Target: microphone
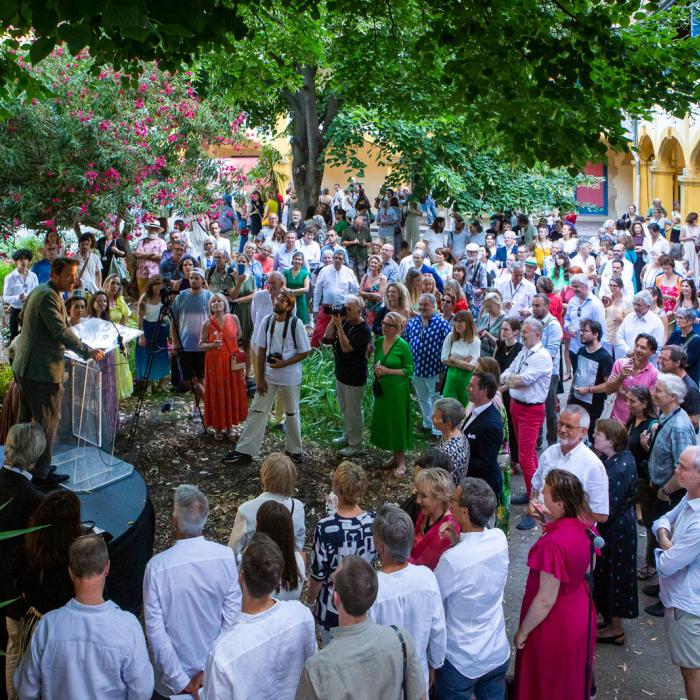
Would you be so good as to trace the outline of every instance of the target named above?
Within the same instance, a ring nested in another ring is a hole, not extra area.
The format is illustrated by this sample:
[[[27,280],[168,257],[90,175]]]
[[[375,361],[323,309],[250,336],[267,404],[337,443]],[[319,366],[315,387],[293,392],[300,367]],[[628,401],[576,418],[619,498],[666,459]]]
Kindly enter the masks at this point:
[[[123,354],[126,354],[124,346],[123,339],[116,324],[115,323],[108,314],[108,319],[113,326],[117,333],[117,338],[118,346],[120,350]]]
[[[601,549],[606,545],[605,540],[601,536],[591,529],[587,529],[587,533],[593,545],[597,549]]]

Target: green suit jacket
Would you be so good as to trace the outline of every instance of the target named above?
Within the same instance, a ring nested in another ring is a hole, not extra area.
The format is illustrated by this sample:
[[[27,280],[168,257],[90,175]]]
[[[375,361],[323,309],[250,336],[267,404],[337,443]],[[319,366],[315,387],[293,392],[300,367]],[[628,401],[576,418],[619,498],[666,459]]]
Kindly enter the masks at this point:
[[[22,330],[19,336],[12,368],[16,376],[39,382],[56,383],[63,383],[64,367],[64,350],[68,348],[86,357],[89,349],[70,328],[64,303],[61,294],[52,283],[48,282],[37,286],[29,295],[25,302],[23,312]]]

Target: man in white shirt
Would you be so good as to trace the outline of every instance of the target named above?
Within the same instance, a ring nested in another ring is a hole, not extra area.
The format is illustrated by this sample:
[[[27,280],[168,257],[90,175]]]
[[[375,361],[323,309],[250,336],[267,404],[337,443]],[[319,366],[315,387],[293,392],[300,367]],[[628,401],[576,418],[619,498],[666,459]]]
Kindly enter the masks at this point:
[[[75,596],[64,606],[46,613],[36,626],[30,645],[13,677],[19,700],[57,700],[99,698],[103,700],[150,700],[154,687],[152,670],[142,629],[135,616],[120,609],[113,601],[105,601],[103,596],[105,580],[109,571],[109,560],[106,543],[100,535],[87,535],[74,540],[69,549],[69,573],[75,589]]]
[[[617,346],[629,356],[631,356],[637,336],[642,333],[652,336],[657,342],[657,347],[662,347],[665,343],[665,332],[663,323],[659,317],[650,310],[654,300],[649,292],[645,290],[634,295],[633,306],[634,313],[627,314],[619,328],[617,336]],[[656,366],[655,355],[650,361]]]
[[[268,416],[278,393],[282,396],[286,423],[285,442],[286,453],[298,464],[303,462],[299,410],[300,389],[302,378],[301,362],[309,355],[311,348],[303,323],[294,315],[295,297],[290,291],[282,291],[276,297],[273,308],[275,312],[265,317],[255,332],[253,343],[257,348],[256,361],[256,393],[235,450],[226,454],[222,460],[226,463],[242,465],[249,463],[258,456],[266,430]]]
[[[526,488],[526,496],[530,497],[531,479],[537,468],[536,443],[545,418],[545,402],[548,394],[552,369],[552,356],[542,344],[543,323],[531,317],[524,322],[522,328],[523,348],[510,366],[502,375],[501,381],[510,391],[510,408],[519,448],[519,457]],[[521,529],[529,529],[530,523],[526,519]]]
[[[338,306],[343,304],[348,294],[356,294],[359,290],[358,280],[353,271],[345,265],[345,252],[337,250],[333,254],[333,264],[321,269],[317,277],[313,297],[313,310],[316,315],[314,331],[311,340],[311,347],[320,347],[322,343],[324,334],[332,315],[324,310],[324,306]]]
[[[445,617],[439,588],[434,573],[425,566],[417,566],[408,562],[414,539],[414,526],[408,514],[394,504],[385,504],[377,512],[372,527],[375,546],[382,563],[382,571],[377,573],[378,581],[377,597],[367,615],[379,625],[396,625],[405,629],[413,638],[424,675],[426,689],[430,686],[429,677],[434,669],[440,668],[444,662],[446,641]]]
[[[447,632],[446,661],[436,674],[436,685],[439,698],[471,698],[473,693],[479,698],[505,698],[505,676],[509,666],[510,646],[506,634],[503,607],[503,594],[507,579],[509,562],[507,537],[499,528],[486,529],[487,523],[494,517],[497,503],[491,487],[481,479],[466,477],[458,485],[449,504],[462,532],[458,538],[453,523],[441,525],[442,534],[450,539],[452,547],[442,555],[435,572],[445,609]]]
[[[216,248],[225,252],[230,260],[231,254],[231,244],[229,239],[222,237],[219,223],[216,221],[210,222],[209,229],[211,234],[216,242]]]
[[[658,223],[653,222],[648,224],[647,229],[647,234],[644,238],[643,244],[643,248],[647,255],[651,252],[655,252],[657,256],[670,254],[670,244],[668,240],[661,235],[661,228]]]
[[[251,319],[253,327],[253,337],[250,342],[253,343],[255,331],[261,324],[263,319],[273,312],[273,307],[275,300],[284,287],[285,279],[281,272],[274,271],[268,276],[267,283],[267,287],[254,293],[251,303]],[[252,344],[253,351],[256,351],[255,345]]]
[[[288,231],[285,235],[284,244],[275,255],[274,262],[274,270],[282,272],[293,267],[292,260],[294,255],[300,248],[295,231]],[[308,268],[305,260],[303,265]]]
[[[540,455],[538,468],[532,478],[532,486],[531,501],[538,501],[547,475],[553,469],[560,469],[572,473],[580,480],[596,522],[606,522],[609,512],[609,497],[607,472],[599,458],[583,442],[589,428],[590,416],[584,407],[576,405],[568,405],[561,413],[558,425],[558,444],[550,446]]]
[[[19,319],[26,297],[39,283],[37,275],[29,269],[29,263],[32,258],[32,251],[26,248],[22,248],[15,251],[11,256],[16,268],[5,277],[3,291],[3,300],[10,308],[9,326],[10,334],[10,343],[19,333]]]
[[[563,329],[570,333],[569,354],[573,371],[576,372],[578,351],[581,346],[580,333],[580,322],[585,319],[597,320],[603,330],[603,335],[600,340],[602,344],[607,341],[606,330],[605,309],[600,299],[593,295],[588,278],[582,274],[577,274],[572,277],[570,282],[574,295],[569,302],[564,320]]]
[[[231,628],[215,641],[208,657],[204,677],[204,689],[207,700],[249,700],[253,698],[274,698],[278,700],[293,700],[305,661],[316,652],[315,623],[310,610],[299,601],[275,601],[270,595],[278,587],[284,568],[284,560],[277,544],[267,535],[258,532],[242,554],[239,579],[242,591],[242,609],[236,617]]]
[[[521,320],[530,315],[532,302],[536,289],[533,283],[524,278],[524,267],[522,263],[516,262],[511,265],[511,279],[497,284],[497,289],[503,300],[503,306],[507,317]]]
[[[79,262],[78,269],[78,287],[83,289],[91,294],[101,289],[102,283],[102,266],[100,256],[96,253],[92,252],[92,245],[94,241],[94,236],[89,233],[84,233],[79,238],[79,248],[77,257]]]
[[[664,622],[672,663],[681,669],[687,698],[700,698],[700,448],[692,446],[682,451],[675,473],[680,488],[685,488],[687,493],[676,507],[654,522],[652,530],[660,546],[655,550],[656,567],[659,577],[660,597],[665,609]]]
[[[634,290],[634,267],[631,261],[624,257],[625,253],[625,246],[621,243],[615,243],[612,252],[613,257],[602,264],[601,269],[600,296],[612,296],[609,287],[610,280],[614,277],[621,277],[624,283],[623,292],[625,298],[631,300]]]
[[[241,606],[241,594],[233,551],[229,547],[204,539],[202,532],[209,513],[208,497],[194,486],[184,484],[175,489],[173,523],[176,529],[176,542],[174,546],[152,558],[146,568],[143,587],[145,624],[155,675],[155,692],[166,698],[176,694],[193,694],[202,684],[203,671],[209,651],[216,638],[230,627]]]

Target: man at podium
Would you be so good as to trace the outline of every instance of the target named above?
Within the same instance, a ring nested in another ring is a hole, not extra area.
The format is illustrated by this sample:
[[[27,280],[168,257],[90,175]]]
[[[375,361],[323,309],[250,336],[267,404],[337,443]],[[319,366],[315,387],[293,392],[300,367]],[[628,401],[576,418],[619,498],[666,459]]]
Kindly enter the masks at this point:
[[[78,259],[59,257],[52,262],[49,282],[37,286],[26,299],[23,311],[23,326],[19,337],[12,367],[19,390],[20,400],[19,422],[27,422],[33,419],[43,428],[46,436],[46,448],[34,467],[34,484],[39,487],[51,486],[67,480],[69,476],[57,473],[51,466],[51,456],[60,414],[64,374],[64,352],[67,347],[86,359],[102,360],[105,352],[87,346],[70,328],[62,294],[73,290],[78,281]]]

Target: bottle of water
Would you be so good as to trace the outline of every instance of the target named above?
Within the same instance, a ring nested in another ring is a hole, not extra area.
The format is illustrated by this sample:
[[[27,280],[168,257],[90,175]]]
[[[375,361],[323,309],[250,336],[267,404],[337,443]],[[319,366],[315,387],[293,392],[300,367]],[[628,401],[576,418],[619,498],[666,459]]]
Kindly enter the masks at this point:
[[[338,499],[335,493],[331,491],[325,498],[327,516],[331,516],[335,514],[337,510],[338,504]]]

